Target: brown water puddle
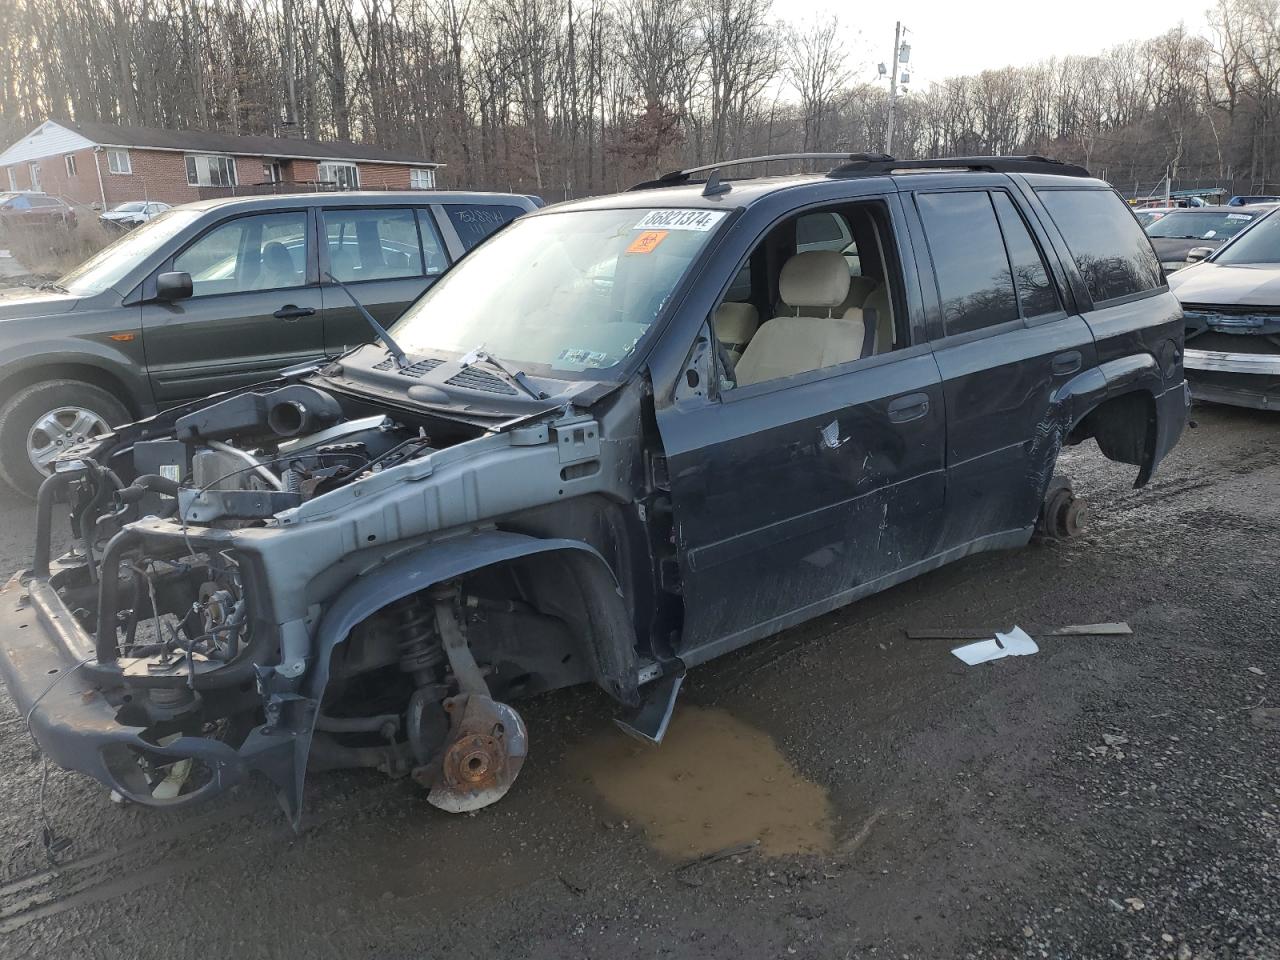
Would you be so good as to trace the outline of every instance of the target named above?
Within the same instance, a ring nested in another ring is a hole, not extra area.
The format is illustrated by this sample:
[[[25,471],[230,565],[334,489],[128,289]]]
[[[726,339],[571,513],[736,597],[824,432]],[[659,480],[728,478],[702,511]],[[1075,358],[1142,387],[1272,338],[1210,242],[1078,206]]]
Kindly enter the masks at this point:
[[[767,734],[739,720],[724,710],[686,705],[679,708],[661,745],[655,748],[633,741],[614,729],[601,732],[570,753],[571,772],[590,784],[614,813],[643,828],[652,847],[670,858],[690,858],[756,840],[768,855],[828,851],[833,845],[833,816],[826,790],[800,776]]]

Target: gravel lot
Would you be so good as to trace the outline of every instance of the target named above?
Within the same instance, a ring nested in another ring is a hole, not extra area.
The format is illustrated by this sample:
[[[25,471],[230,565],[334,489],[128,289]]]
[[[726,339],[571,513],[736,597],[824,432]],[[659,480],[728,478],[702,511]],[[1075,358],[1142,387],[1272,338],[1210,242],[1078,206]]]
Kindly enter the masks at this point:
[[[669,743],[653,753],[612,733],[604,700],[589,689],[554,695],[527,707],[532,753],[519,783],[504,802],[475,816],[451,818],[431,808],[414,785],[363,774],[318,774],[309,785],[307,829],[295,836],[260,785],[244,788],[184,818],[109,804],[105,791],[85,778],[49,769],[45,793],[48,823],[68,845],[57,868],[46,861],[37,810],[42,766],[10,701],[0,696],[0,956],[78,958],[273,957],[339,958],[500,957],[852,958],[857,957],[1280,957],[1280,416],[1197,406],[1198,423],[1147,489],[1131,490],[1132,470],[1105,462],[1090,445],[1063,458],[1094,511],[1089,531],[1079,540],[972,558],[701,668],[690,677]],[[904,627],[1020,624],[1033,633],[1060,625],[1125,620],[1134,636],[1041,638],[1041,653],[967,668],[948,652],[954,642],[905,639]],[[28,562],[33,516],[28,504],[0,494],[0,558],[6,573]]]

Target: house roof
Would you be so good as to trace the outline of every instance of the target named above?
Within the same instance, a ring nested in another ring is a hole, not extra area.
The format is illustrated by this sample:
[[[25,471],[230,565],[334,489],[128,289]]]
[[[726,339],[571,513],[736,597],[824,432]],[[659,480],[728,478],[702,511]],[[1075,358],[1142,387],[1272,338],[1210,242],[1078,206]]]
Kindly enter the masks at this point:
[[[238,135],[199,130],[173,130],[82,121],[51,120],[0,155],[0,164],[52,155],[66,151],[49,149],[61,139],[46,135],[68,131],[86,143],[98,146],[190,152],[197,151],[283,158],[356,161],[367,163],[391,163],[425,167],[441,166],[414,151],[384,148],[368,144],[253,135]],[[37,134],[45,134],[46,147],[39,145]]]

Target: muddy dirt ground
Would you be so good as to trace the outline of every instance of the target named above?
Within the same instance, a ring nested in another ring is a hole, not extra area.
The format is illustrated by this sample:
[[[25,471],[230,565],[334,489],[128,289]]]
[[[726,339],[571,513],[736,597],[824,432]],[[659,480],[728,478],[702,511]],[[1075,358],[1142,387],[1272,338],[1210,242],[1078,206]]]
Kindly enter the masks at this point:
[[[1147,489],[1131,490],[1132,473],[1083,448],[1063,460],[1094,509],[1089,533],[1076,540],[972,558],[701,668],[690,677],[668,744],[652,753],[613,733],[604,699],[588,690],[559,693],[527,707],[533,753],[508,799],[481,814],[454,819],[431,808],[414,785],[363,774],[317,774],[309,785],[307,827],[296,836],[256,784],[182,817],[117,806],[89,779],[49,769],[44,808],[54,835],[68,844],[55,868],[46,859],[38,813],[42,766],[10,701],[0,702],[0,956],[76,958],[350,958],[497,957],[849,958],[862,957],[1280,957],[1280,416],[1197,406],[1198,423]],[[905,639],[905,627],[1021,624],[1030,631],[1100,621],[1129,621],[1133,637],[1042,638],[1040,653],[967,668],[948,652],[955,643]],[[33,511],[9,496],[0,501],[0,556],[7,571],[28,562]],[[736,857],[696,859],[735,846]]]

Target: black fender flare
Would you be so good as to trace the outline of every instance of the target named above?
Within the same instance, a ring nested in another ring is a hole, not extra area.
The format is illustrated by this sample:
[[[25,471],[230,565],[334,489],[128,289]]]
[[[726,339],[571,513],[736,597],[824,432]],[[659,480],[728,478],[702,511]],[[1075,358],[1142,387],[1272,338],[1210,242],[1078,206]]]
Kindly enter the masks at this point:
[[[637,660],[634,630],[619,584],[603,557],[592,547],[580,541],[565,539],[543,539],[511,532],[487,530],[429,543],[377,566],[352,581],[338,595],[320,619],[312,644],[313,663],[303,690],[310,707],[296,722],[292,795],[282,798],[296,825],[300,816],[307,762],[319,706],[328,683],[331,655],[357,624],[389,604],[431,586],[501,562],[555,553],[564,555],[583,598],[597,683],[612,697],[628,707],[638,703]]]
[[[1105,402],[1128,394],[1145,393],[1154,399],[1165,391],[1165,381],[1156,358],[1147,352],[1112,359],[1083,371],[1061,385],[1052,393],[1044,416],[1037,425],[1028,459],[1033,487],[1042,499],[1052,477],[1058,455],[1067,437],[1086,417]],[[1153,428],[1148,433],[1148,448],[1134,486],[1144,486],[1154,468],[1154,444],[1157,430]]]

